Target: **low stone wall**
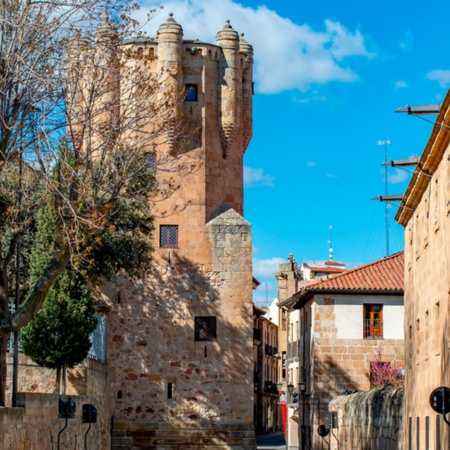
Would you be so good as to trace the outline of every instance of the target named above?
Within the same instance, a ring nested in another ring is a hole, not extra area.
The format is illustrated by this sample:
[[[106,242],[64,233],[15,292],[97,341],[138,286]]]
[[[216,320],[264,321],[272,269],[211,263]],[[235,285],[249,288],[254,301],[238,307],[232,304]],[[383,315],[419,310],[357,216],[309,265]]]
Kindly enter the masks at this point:
[[[331,437],[331,450],[373,450],[377,449],[390,450],[404,450],[403,429],[403,407],[404,390],[387,387],[381,390],[357,393],[352,395],[335,397],[329,404],[329,410],[338,413],[339,429],[333,430],[338,439]]]
[[[106,388],[107,366],[91,358],[86,358],[82,363],[75,367],[67,370],[66,391],[67,395],[83,395],[91,397],[95,397],[97,393],[103,393]],[[19,352],[18,387],[18,392],[56,394],[56,370],[41,367],[25,355]],[[6,406],[11,406],[13,361],[13,354],[8,352],[7,357]]]
[[[99,412],[96,423],[92,425],[86,436],[89,425],[82,423],[82,404],[91,402],[83,396],[74,397],[76,405],[76,418],[67,420],[67,428],[59,434],[65,425],[65,419],[58,419],[58,413],[59,395],[51,394],[20,393],[17,400],[21,407],[11,408],[0,408],[0,436],[2,436],[2,450],[41,450],[46,449],[50,450],[67,449],[79,450],[90,449],[109,449],[109,439],[108,418]]]
[[[240,423],[242,424],[220,422],[208,424],[204,422],[194,423],[187,422],[178,424],[162,422],[149,424],[123,423],[117,423],[114,430],[112,445],[112,450],[255,450],[256,446],[255,432],[252,424]]]
[[[65,420],[58,418],[59,395],[55,393],[55,371],[40,367],[24,355],[19,354],[19,384],[18,403],[20,407],[14,408],[8,407],[0,409],[0,450],[58,450],[57,439],[60,429],[64,426]],[[87,437],[87,449],[110,449],[110,422],[113,412],[109,403],[107,376],[107,366],[88,357],[83,363],[72,369],[67,369],[67,384],[66,391],[67,395],[74,396],[76,403],[76,419],[68,419],[68,427],[60,436],[60,450],[67,449],[85,449],[84,442],[84,436],[88,428],[88,424],[83,424],[81,418],[83,403],[95,404],[97,411],[97,423],[92,425]],[[11,387],[12,355],[8,355],[7,406],[11,405]]]

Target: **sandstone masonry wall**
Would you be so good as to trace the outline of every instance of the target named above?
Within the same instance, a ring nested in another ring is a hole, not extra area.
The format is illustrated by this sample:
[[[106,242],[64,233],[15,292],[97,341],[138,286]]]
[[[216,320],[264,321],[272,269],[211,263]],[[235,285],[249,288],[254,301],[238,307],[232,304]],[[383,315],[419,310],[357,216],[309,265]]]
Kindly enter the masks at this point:
[[[115,362],[108,367],[116,426],[115,445],[130,445],[163,449],[214,448],[255,449],[255,439],[253,425],[253,383],[252,274],[248,269],[251,265],[251,238],[250,225],[237,213],[225,205],[206,226],[212,253],[212,265],[193,264],[188,258],[173,257],[171,265],[154,267],[151,276],[141,282],[123,278],[105,288],[106,299],[110,302],[111,310],[108,320],[108,360]],[[195,317],[215,317],[217,324],[217,339],[208,341],[195,340]],[[121,292],[120,303],[117,302],[117,292]]]
[[[56,371],[39,366],[23,354],[19,354],[18,395],[21,407],[0,409],[1,416],[0,421],[0,436],[5,435],[4,447],[0,446],[1,450],[24,449],[52,449],[51,445],[43,445],[52,433],[53,439],[62,427],[62,421],[58,421],[58,400],[59,396],[55,391],[55,384]],[[97,424],[91,426],[99,430],[94,433],[89,432],[89,448],[108,449],[110,440],[110,422],[112,413],[108,405],[107,384],[107,366],[88,357],[83,363],[72,369],[67,369],[66,395],[75,396],[77,403],[77,418],[69,421],[69,431],[75,436],[82,436],[81,447],[64,447],[61,440],[61,448],[84,448],[84,436],[87,426],[81,426],[81,408],[83,403],[95,404],[97,411]],[[7,404],[11,405],[11,394],[12,354],[8,354]],[[49,430],[48,436],[44,430]],[[70,437],[68,442],[73,442]]]
[[[329,410],[338,413],[339,429],[333,430],[338,440],[331,435],[331,450],[343,449],[348,450],[404,450],[403,430],[404,398],[404,390],[387,387],[381,390],[357,393],[352,395],[335,397],[330,403]]]
[[[22,393],[18,395],[18,400],[21,407],[13,408],[0,408],[0,449],[5,450],[40,450],[57,448],[58,436],[65,424],[65,419],[58,419],[58,409],[59,395],[53,394],[40,394]],[[84,396],[75,397],[76,407],[76,418],[68,419],[67,427],[60,435],[60,449],[85,450],[85,437],[89,424],[82,424],[82,405],[93,401]],[[92,425],[86,437],[87,448],[105,450],[109,448],[108,418],[104,415],[104,409],[100,407],[97,418],[97,423]]]

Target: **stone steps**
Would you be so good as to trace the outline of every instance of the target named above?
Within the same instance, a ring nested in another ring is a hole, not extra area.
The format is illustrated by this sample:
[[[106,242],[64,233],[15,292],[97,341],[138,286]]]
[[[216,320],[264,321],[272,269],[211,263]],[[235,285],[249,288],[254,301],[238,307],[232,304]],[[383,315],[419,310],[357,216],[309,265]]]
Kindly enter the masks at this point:
[[[117,424],[112,437],[112,450],[256,450],[256,440],[254,430],[247,426],[238,425],[209,427],[211,426],[193,428],[189,427],[183,428],[177,428],[171,427],[166,424],[145,425],[138,429],[134,427],[130,428],[123,424]]]

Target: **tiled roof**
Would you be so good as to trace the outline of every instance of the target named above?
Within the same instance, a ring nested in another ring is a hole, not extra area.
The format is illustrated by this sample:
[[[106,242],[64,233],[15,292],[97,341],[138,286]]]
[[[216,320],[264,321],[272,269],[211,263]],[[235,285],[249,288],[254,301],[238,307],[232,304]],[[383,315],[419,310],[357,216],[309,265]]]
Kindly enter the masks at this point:
[[[330,260],[326,261],[325,261],[324,265],[327,266],[340,266],[345,267],[345,264],[338,261]]]
[[[373,293],[390,291],[396,293],[403,293],[404,285],[404,253],[401,252],[366,265],[304,287],[293,297],[302,298],[306,293],[311,293],[321,291],[356,291],[373,292]]]
[[[342,267],[338,267],[328,266],[330,267],[324,266],[308,266],[309,269],[314,272],[325,273],[339,273],[346,272],[349,270],[347,269]]]

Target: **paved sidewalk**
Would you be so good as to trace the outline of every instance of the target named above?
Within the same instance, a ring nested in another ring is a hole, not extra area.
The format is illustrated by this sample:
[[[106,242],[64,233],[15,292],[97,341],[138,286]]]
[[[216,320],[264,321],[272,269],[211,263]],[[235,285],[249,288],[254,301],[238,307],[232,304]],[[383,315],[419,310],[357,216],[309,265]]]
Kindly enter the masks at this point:
[[[257,445],[257,449],[266,450],[286,450],[286,445],[285,440],[282,432],[275,433],[264,435],[256,435]]]

